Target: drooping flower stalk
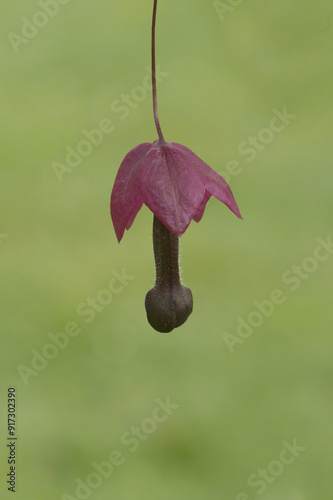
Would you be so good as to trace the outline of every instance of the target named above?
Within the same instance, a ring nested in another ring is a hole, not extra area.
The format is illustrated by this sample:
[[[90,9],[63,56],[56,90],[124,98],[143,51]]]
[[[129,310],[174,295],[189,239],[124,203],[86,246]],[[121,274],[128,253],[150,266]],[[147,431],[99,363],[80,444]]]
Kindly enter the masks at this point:
[[[151,60],[152,68],[152,84],[153,106],[154,118],[156,127],[160,142],[164,142],[164,138],[162,132],[159,121],[157,103],[157,99],[156,76],[156,68],[155,45],[155,38],[156,24],[157,4],[157,0],[154,0],[152,26],[151,52],[152,62]]]

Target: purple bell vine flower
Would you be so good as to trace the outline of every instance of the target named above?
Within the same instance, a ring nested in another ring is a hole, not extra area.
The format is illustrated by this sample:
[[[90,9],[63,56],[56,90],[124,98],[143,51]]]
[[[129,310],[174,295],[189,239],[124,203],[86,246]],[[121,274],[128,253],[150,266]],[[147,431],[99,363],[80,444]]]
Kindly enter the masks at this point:
[[[226,205],[238,218],[242,218],[231,190],[226,181],[188,148],[175,142],[169,143],[164,139],[159,121],[157,106],[155,48],[155,36],[157,0],[154,0],[152,26],[152,86],[154,118],[158,137],[153,143],[143,143],[137,146],[127,154],[121,164],[116,177],[111,196],[111,215],[117,239],[120,243],[126,229],[130,228],[143,203],[154,213],[153,240],[156,271],[156,282],[154,288],[147,293],[145,303],[148,321],[154,329],[160,332],[169,332],[185,322],[193,309],[192,292],[181,284],[179,274],[179,260],[178,256],[179,238],[186,230],[192,220],[200,222],[209,198],[213,196]]]

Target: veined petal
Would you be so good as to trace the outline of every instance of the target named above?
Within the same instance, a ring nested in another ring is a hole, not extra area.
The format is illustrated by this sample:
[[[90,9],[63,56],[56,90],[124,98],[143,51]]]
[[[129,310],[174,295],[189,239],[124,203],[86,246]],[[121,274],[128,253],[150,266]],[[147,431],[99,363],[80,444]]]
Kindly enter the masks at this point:
[[[177,143],[170,143],[173,145],[180,151],[182,152],[189,162],[199,175],[207,191],[213,196],[223,203],[238,217],[242,219],[239,209],[230,187],[226,181],[187,147]]]
[[[152,143],[144,143],[137,146],[126,155],[120,166],[116,177],[111,196],[111,215],[117,238],[119,243],[122,238],[125,230],[130,228],[135,218],[143,203],[138,186],[138,175],[140,166],[152,146]]]
[[[190,163],[178,149],[169,143],[160,144],[156,143],[147,154],[141,164],[139,178],[141,196],[143,201],[148,207],[157,217],[170,231],[178,236],[182,235],[190,223],[200,204],[204,196],[204,186],[200,176]]]

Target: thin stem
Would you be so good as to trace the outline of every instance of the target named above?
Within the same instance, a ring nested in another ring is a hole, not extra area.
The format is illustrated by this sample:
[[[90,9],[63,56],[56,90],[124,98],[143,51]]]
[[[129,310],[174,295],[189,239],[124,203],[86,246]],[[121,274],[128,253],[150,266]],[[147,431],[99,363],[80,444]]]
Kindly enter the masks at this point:
[[[152,81],[153,101],[153,105],[154,117],[156,128],[160,141],[164,142],[164,139],[160,125],[158,115],[157,102],[156,79],[156,73],[155,50],[155,34],[156,20],[157,4],[157,0],[154,0],[153,14],[152,25],[152,40],[151,44],[152,64]]]

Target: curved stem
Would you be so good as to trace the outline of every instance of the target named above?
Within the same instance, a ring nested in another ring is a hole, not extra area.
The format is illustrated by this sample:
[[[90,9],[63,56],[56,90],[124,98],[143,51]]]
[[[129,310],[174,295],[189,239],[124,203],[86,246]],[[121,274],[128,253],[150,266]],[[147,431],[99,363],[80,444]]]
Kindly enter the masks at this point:
[[[156,79],[156,73],[155,50],[155,34],[156,20],[157,4],[157,0],[154,0],[153,12],[152,25],[152,40],[151,44],[152,64],[152,81],[153,101],[153,105],[154,117],[156,128],[160,141],[164,142],[164,139],[160,125],[158,115],[157,102]]]

